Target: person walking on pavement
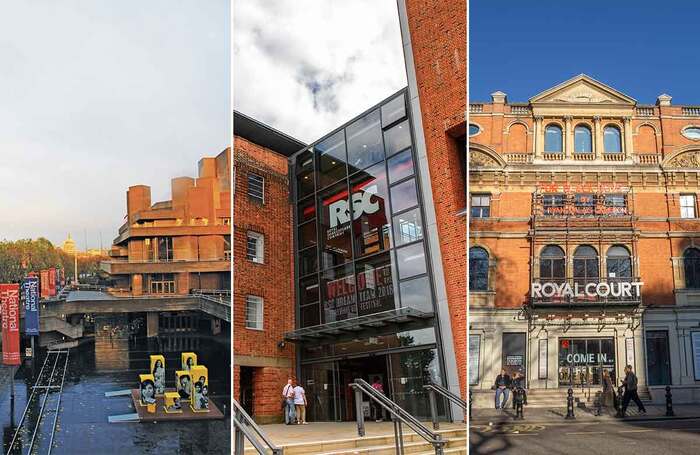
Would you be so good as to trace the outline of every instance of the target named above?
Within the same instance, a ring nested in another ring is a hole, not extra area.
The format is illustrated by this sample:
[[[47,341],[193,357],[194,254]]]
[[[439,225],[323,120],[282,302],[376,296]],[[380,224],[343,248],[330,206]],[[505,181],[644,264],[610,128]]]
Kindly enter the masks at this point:
[[[604,369],[602,374],[603,390],[602,389],[601,405],[608,408],[613,407],[615,403],[615,393],[613,384],[609,373],[607,369]]]
[[[285,406],[285,413],[284,411],[285,423],[287,425],[294,424],[296,416],[295,415],[294,392],[293,379],[289,378],[287,383],[283,389],[282,394]]]
[[[637,383],[638,383],[636,375],[633,373],[631,365],[627,365],[624,370],[626,375],[622,383],[625,388],[622,405],[622,417],[625,417],[627,408],[631,399],[635,402],[638,408],[640,414],[646,414],[646,410],[638,395],[637,388]]]
[[[509,395],[509,389],[511,386],[511,380],[510,376],[506,373],[505,369],[502,369],[500,374],[496,377],[495,384],[495,409],[504,409],[508,401]],[[503,396],[503,401],[500,400],[501,396]]]
[[[374,408],[375,414],[375,422],[383,422],[383,410],[380,404],[373,401]],[[375,376],[372,383],[371,387],[381,394],[385,394],[384,393],[383,385],[379,377],[380,376]]]

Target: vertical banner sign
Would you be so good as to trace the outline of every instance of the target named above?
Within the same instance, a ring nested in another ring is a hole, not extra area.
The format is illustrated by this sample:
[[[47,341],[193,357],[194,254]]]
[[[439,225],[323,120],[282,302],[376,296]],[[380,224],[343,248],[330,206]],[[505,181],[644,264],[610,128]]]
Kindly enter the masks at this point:
[[[538,364],[538,379],[547,379],[548,365],[548,339],[539,339],[538,342],[539,357]]]
[[[48,288],[49,277],[48,270],[41,270],[40,273],[40,294],[41,298],[48,298],[49,296],[49,286]]]
[[[19,304],[19,284],[0,284],[0,313],[2,317],[2,330],[3,364],[15,366],[20,365],[19,342],[19,317],[20,313]]]
[[[470,333],[468,346],[469,352],[468,354],[469,358],[469,381],[470,385],[474,385],[478,384],[479,380],[479,370],[480,348],[480,335],[471,335]]]
[[[626,344],[626,364],[632,366],[634,371],[635,369],[636,371],[635,363],[634,342],[634,338],[626,338],[625,342]]]
[[[24,297],[25,313],[25,335],[39,335],[39,316],[38,312],[39,294],[39,279],[36,277],[26,277],[22,284],[22,293]]]
[[[692,347],[694,362],[694,377],[696,381],[700,381],[700,332],[691,332],[691,339]]]
[[[48,280],[49,296],[51,297],[56,295],[56,270],[55,268],[52,268],[48,269]]]

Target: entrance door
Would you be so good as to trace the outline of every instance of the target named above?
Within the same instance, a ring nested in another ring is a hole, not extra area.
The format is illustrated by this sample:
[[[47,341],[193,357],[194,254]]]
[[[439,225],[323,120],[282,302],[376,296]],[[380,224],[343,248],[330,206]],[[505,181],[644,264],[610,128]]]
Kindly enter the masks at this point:
[[[305,389],[308,403],[307,410],[307,420],[312,421],[334,421],[338,420],[337,409],[338,406],[336,393],[337,387],[336,373],[333,361],[306,365],[302,370],[302,384]]]
[[[668,335],[668,331],[646,331],[646,338],[647,357],[648,373],[648,385],[671,385],[671,374]]]
[[[254,399],[253,394],[253,378],[254,368],[248,367],[240,367],[239,394],[240,392],[239,401],[240,405],[250,416],[254,415],[253,403]]]
[[[344,359],[337,361],[338,375],[339,384],[337,388],[339,405],[339,419],[345,421],[356,421],[354,391],[350,385],[357,378],[363,379],[370,384],[374,383],[375,379],[379,379],[383,387],[384,392],[391,400],[393,395],[388,379],[388,360],[386,355],[376,355],[367,357]],[[368,397],[363,397],[363,408],[366,418],[377,418],[372,412],[376,413],[372,406]],[[388,418],[388,416],[380,416],[383,418]]]
[[[585,386],[589,385],[602,386],[602,372],[607,370],[614,384],[616,384],[614,338],[595,338],[591,339],[577,338],[560,338],[559,343],[559,351],[558,362],[560,386]]]

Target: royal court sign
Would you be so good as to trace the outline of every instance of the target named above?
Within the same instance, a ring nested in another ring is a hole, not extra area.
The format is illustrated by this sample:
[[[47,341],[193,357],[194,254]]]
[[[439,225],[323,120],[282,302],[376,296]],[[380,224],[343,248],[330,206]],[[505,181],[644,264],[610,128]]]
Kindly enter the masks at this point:
[[[593,303],[610,301],[625,302],[640,302],[643,282],[639,281],[623,281],[575,283],[568,282],[531,282],[530,296],[533,302],[542,303],[587,302]]]

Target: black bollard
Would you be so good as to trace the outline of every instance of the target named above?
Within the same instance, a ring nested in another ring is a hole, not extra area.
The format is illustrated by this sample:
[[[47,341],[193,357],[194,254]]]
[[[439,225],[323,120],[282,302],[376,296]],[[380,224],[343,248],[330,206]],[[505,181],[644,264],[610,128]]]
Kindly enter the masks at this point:
[[[515,392],[516,414],[515,419],[524,420],[523,409],[524,396],[525,394],[524,389],[518,387]]]
[[[468,414],[470,420],[472,417],[472,409],[473,397],[473,393],[471,389],[469,391],[469,407]]]
[[[594,406],[595,404],[595,415],[597,416],[601,416],[602,412],[602,403],[603,399],[602,392],[598,392],[597,391]]]
[[[619,385],[618,390],[617,401],[618,401],[616,417],[621,418],[625,417],[623,413],[623,402],[622,404],[623,398],[623,391],[622,393],[623,387]]]
[[[569,388],[567,394],[567,414],[565,418],[566,419],[575,419],[574,410],[574,403],[573,392],[572,388]]]
[[[665,389],[666,391],[666,416],[675,416],[673,409],[672,400],[671,388],[667,385]]]

